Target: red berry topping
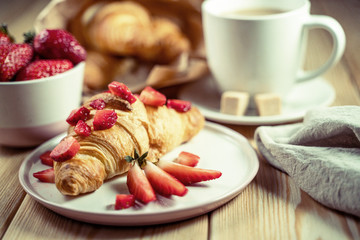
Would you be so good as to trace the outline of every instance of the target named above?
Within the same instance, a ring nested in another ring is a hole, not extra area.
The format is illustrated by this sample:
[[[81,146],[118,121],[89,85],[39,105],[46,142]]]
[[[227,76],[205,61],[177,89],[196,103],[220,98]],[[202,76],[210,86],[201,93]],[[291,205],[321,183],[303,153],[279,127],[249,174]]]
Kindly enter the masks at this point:
[[[37,79],[53,76],[67,71],[73,68],[73,65],[71,61],[64,59],[60,60],[36,60],[32,62],[20,71],[16,78],[16,81],[32,80]]]
[[[50,156],[54,161],[56,161],[60,162],[68,160],[74,157],[80,148],[80,145],[77,140],[73,137],[68,137],[64,139],[51,151]]]
[[[106,104],[104,100],[100,98],[98,99],[93,100],[90,104],[91,107],[97,110],[101,110],[105,108]]]
[[[128,87],[124,84],[119,82],[113,81],[108,86],[109,89],[111,93],[123,99],[128,101],[131,105],[133,103],[137,100],[136,98],[132,93]]]
[[[166,102],[166,96],[149,86],[148,86],[144,88],[140,94],[139,98],[144,104],[152,106],[161,106],[165,104]]]
[[[40,155],[40,159],[42,163],[43,164],[53,167],[53,160],[50,156],[51,151],[48,151],[44,152],[44,153]]]
[[[190,110],[191,108],[191,102],[183,100],[175,99],[169,99],[167,102],[167,107],[170,108],[171,108],[179,112],[186,112]]]
[[[82,107],[75,109],[71,112],[69,116],[66,120],[71,126],[75,126],[79,120],[87,121],[86,120],[88,119],[90,112],[90,110],[83,106]]]
[[[28,44],[14,44],[0,44],[0,81],[9,81],[18,73],[20,69],[27,65],[31,60],[33,56],[33,48]]]
[[[55,176],[53,167],[45,170],[33,173],[33,176],[42,182],[53,183],[55,183]]]
[[[76,125],[74,129],[75,132],[80,136],[86,137],[90,135],[91,133],[91,129],[89,125],[87,125],[87,123],[82,120],[79,120]]]
[[[117,115],[115,111],[114,110],[110,110],[106,109],[104,110],[100,110],[96,111],[93,122],[94,130],[103,130],[108,129],[115,125],[117,119]]]
[[[135,199],[134,195],[130,194],[118,194],[116,195],[115,206],[115,210],[119,210],[124,209],[131,207],[135,205]]]
[[[67,59],[71,61],[75,65],[82,61],[86,60],[86,51],[79,43],[74,36],[65,30],[61,29],[44,29],[35,36],[34,41],[34,47],[36,52],[43,57],[49,59]]]

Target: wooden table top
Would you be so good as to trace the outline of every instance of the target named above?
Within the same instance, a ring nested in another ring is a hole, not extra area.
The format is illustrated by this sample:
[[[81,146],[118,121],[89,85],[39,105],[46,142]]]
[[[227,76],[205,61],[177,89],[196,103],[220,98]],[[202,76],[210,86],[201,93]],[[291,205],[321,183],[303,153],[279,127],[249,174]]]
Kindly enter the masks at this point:
[[[46,208],[26,194],[19,182],[18,175],[19,168],[23,160],[34,148],[23,149],[0,147],[0,213],[0,237],[7,239],[102,239],[110,238],[117,239],[194,239],[198,240],[205,239],[310,239],[360,239],[360,218],[329,209],[315,201],[298,187],[288,175],[274,168],[259,154],[260,167],[258,173],[254,179],[237,197],[215,210],[203,215],[190,219],[178,222],[154,226],[134,227],[116,227],[91,224],[76,221],[57,214]],[[332,105],[336,106],[347,105],[360,105],[360,2],[356,0],[312,0],[312,13],[328,15],[337,19],[344,28],[347,39],[347,44],[344,56],[338,64],[323,76],[336,90],[336,98]],[[22,33],[30,29],[35,18],[41,10],[49,1],[45,0],[6,0],[0,2],[0,21],[8,23],[11,30],[18,39],[22,39]],[[310,39],[308,55],[306,62],[307,67],[314,68],[322,63],[329,55],[332,42],[330,35],[323,31],[317,31],[310,34]],[[256,126],[226,125],[245,136],[256,149],[253,139]]]

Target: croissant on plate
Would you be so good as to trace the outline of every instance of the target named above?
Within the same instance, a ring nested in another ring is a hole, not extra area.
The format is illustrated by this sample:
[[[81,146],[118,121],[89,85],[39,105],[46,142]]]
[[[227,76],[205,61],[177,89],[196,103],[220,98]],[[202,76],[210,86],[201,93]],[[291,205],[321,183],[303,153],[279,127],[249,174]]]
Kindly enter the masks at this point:
[[[68,136],[74,137],[80,145],[80,148],[76,155],[70,159],[62,162],[54,162],[55,180],[56,186],[62,194],[75,196],[80,194],[94,191],[100,187],[104,181],[125,172],[130,168],[130,164],[126,162],[125,157],[134,155],[134,148],[141,155],[148,151],[148,160],[154,162],[158,160],[161,156],[173,149],[182,143],[188,141],[200,131],[204,125],[204,118],[196,107],[192,107],[189,111],[182,113],[165,106],[155,107],[145,105],[138,99],[132,104],[125,100],[109,92],[105,92],[96,95],[86,101],[83,106],[90,110],[89,116],[85,122],[93,129],[94,116],[97,110],[91,107],[91,103],[95,100],[100,99],[105,103],[105,109],[110,109],[116,111],[117,119],[115,125],[108,129],[102,130],[92,130],[90,135],[85,137],[78,135],[74,130],[73,125],[68,129]]]

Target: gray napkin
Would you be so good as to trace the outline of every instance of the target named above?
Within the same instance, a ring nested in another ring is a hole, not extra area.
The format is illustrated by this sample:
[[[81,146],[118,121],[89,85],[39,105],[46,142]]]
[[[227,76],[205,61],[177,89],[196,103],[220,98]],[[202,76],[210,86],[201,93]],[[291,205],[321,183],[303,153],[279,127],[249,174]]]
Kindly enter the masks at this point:
[[[360,106],[342,106],[340,107],[317,108],[310,111],[305,115],[303,123],[292,124],[276,126],[262,126],[256,129],[255,136],[255,140],[258,148],[270,164],[287,173],[303,191],[307,192],[314,199],[328,207],[352,214],[360,217]]]

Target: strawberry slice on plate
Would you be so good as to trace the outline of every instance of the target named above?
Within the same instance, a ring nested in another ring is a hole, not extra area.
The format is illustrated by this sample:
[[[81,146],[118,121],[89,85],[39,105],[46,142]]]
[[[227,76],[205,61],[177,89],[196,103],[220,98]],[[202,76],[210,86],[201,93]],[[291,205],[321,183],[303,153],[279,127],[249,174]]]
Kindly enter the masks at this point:
[[[167,196],[174,195],[183,196],[187,193],[188,189],[180,182],[175,178],[152,163],[148,161],[147,161],[145,166],[144,169],[145,174],[151,185],[155,191],[156,192],[162,195]]]
[[[178,156],[174,161],[175,162],[184,165],[192,167],[194,167],[198,164],[200,157],[196,155],[189,152],[183,151],[181,152],[180,152]]]
[[[212,180],[220,177],[222,174],[220,171],[207,169],[196,168],[168,161],[159,161],[157,165],[159,167],[165,171],[173,176],[181,182],[186,185],[188,185],[199,182],[204,181]]]
[[[33,176],[39,180],[39,181],[44,182],[51,183],[55,183],[55,177],[54,170],[53,168],[49,168],[38,172],[33,173]]]
[[[166,96],[149,86],[148,86],[144,88],[140,94],[139,98],[144,104],[152,106],[161,106],[165,104],[166,102]]]
[[[115,204],[115,210],[119,210],[129,208],[135,205],[135,199],[134,195],[130,194],[118,194],[116,195]]]
[[[50,154],[50,157],[55,161],[61,162],[64,161],[68,160],[75,156],[79,149],[80,149],[80,145],[77,140],[73,137],[72,138],[71,136],[64,139],[54,148]]]
[[[51,151],[47,151],[43,153],[42,153],[39,158],[40,158],[40,159],[42,163],[42,164],[47,165],[53,167],[53,160],[50,156]]]
[[[156,196],[154,191],[149,181],[142,170],[141,169],[137,162],[134,162],[134,163],[129,170],[127,174],[127,185],[130,193],[134,195],[135,199],[145,204],[150,202],[156,200]]]

